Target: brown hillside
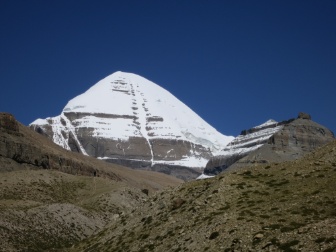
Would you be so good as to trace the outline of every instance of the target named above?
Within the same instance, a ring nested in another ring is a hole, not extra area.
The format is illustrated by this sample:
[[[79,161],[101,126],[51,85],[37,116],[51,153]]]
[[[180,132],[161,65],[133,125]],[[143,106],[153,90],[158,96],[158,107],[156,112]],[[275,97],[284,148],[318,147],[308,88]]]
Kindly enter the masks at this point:
[[[247,168],[237,171],[229,171],[211,179],[190,182],[183,184],[177,188],[156,194],[148,201],[136,207],[132,213],[124,216],[98,235],[88,239],[75,249],[70,251],[228,251],[322,251],[327,252],[336,251],[336,143],[335,141],[298,160],[275,164],[261,165]]]
[[[107,225],[113,223],[147,199],[153,192],[170,186],[174,187],[183,181],[161,173],[134,170],[124,167],[111,164],[65,150],[55,144],[49,140],[17,122],[12,115],[5,113],[0,113],[0,238],[1,242],[0,251],[49,251],[62,250],[88,237],[101,231]]]

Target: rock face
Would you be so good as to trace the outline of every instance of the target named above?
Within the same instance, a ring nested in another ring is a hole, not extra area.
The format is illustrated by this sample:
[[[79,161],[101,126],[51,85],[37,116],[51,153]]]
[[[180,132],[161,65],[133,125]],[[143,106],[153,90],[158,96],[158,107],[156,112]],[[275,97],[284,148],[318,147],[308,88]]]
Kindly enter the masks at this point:
[[[215,175],[228,168],[232,169],[260,163],[267,163],[288,161],[297,159],[323,145],[334,140],[334,135],[329,129],[311,120],[311,115],[304,113],[299,113],[298,119],[292,119],[278,123],[272,120],[267,121],[266,123],[248,130],[245,130],[227,146],[219,156],[211,158],[207,164],[204,173],[208,175]]]
[[[222,135],[203,120],[189,108],[167,91],[146,79],[134,74],[117,72],[102,80],[82,94],[69,101],[59,116],[34,121],[30,126],[38,132],[48,135],[54,142],[66,149],[108,161],[136,168],[156,170],[160,170],[164,167],[175,167],[203,168],[209,159],[234,138]],[[200,170],[195,173],[199,174]]]

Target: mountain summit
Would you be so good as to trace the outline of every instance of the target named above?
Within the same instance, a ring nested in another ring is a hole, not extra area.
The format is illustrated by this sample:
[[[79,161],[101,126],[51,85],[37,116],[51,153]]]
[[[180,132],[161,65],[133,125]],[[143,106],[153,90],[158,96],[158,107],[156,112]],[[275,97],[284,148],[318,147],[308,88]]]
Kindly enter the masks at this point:
[[[170,173],[164,165],[181,166],[196,168],[204,167],[208,159],[224,148],[233,138],[219,133],[188,107],[169,92],[156,84],[138,75],[118,71],[100,81],[85,92],[69,101],[59,116],[45,119],[38,119],[29,125],[39,132],[47,135],[56,143],[66,149],[114,162],[134,167],[150,168],[165,169],[165,172]]]

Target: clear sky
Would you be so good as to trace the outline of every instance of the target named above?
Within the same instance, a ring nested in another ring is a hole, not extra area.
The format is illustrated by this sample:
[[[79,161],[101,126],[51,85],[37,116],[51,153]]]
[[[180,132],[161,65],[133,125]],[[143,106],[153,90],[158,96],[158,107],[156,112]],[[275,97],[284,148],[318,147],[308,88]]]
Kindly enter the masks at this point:
[[[37,0],[0,0],[0,111],[10,112],[21,122],[27,125],[36,119],[59,115],[66,104],[70,99],[82,93],[101,79],[118,70],[138,74],[158,84],[173,94],[224,135],[238,135],[240,131],[262,123],[271,118],[280,121],[295,117],[301,111],[310,113],[314,121],[327,126],[336,134],[336,0],[330,0],[208,0],[152,0],[124,0],[116,1],[90,0],[59,0],[55,1]]]

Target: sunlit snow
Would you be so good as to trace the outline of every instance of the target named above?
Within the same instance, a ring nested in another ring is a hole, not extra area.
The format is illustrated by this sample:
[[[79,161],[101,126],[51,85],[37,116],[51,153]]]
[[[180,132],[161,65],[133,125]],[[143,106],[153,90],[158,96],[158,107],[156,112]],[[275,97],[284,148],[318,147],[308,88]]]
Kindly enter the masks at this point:
[[[258,131],[246,134],[247,135],[239,135],[224,148],[218,155],[225,156],[230,156],[236,154],[241,154],[253,151],[261,147],[270,137],[283,128],[283,126],[278,126],[277,122],[271,119],[264,123],[258,126],[254,127],[254,129],[259,129]]]
[[[48,118],[48,119],[58,123],[53,127],[54,135],[54,141],[63,147],[69,149],[69,147],[64,137],[61,133],[62,130],[68,134],[71,132],[75,133],[76,129],[81,128],[89,128],[93,129],[93,137],[127,140],[129,137],[138,136],[144,137],[148,142],[152,139],[176,139],[188,141],[197,144],[201,145],[210,150],[215,155],[225,147],[234,137],[223,135],[217,131],[194,112],[190,108],[180,101],[169,92],[156,84],[140,76],[134,74],[121,72],[115,72],[97,83],[85,92],[69,101],[63,110],[61,117],[66,119],[66,114],[73,112],[78,113],[83,113],[87,116],[74,120],[71,125],[63,126],[60,122],[60,117]],[[186,165],[190,167],[201,167],[205,165],[207,160],[202,160],[197,158],[189,157],[188,159],[178,160],[172,163],[182,165]],[[45,125],[49,122],[43,119],[39,119],[31,124],[41,125]],[[97,116],[94,114],[109,115],[111,116]],[[152,159],[153,163],[158,161]],[[153,158],[153,151],[151,151]]]

